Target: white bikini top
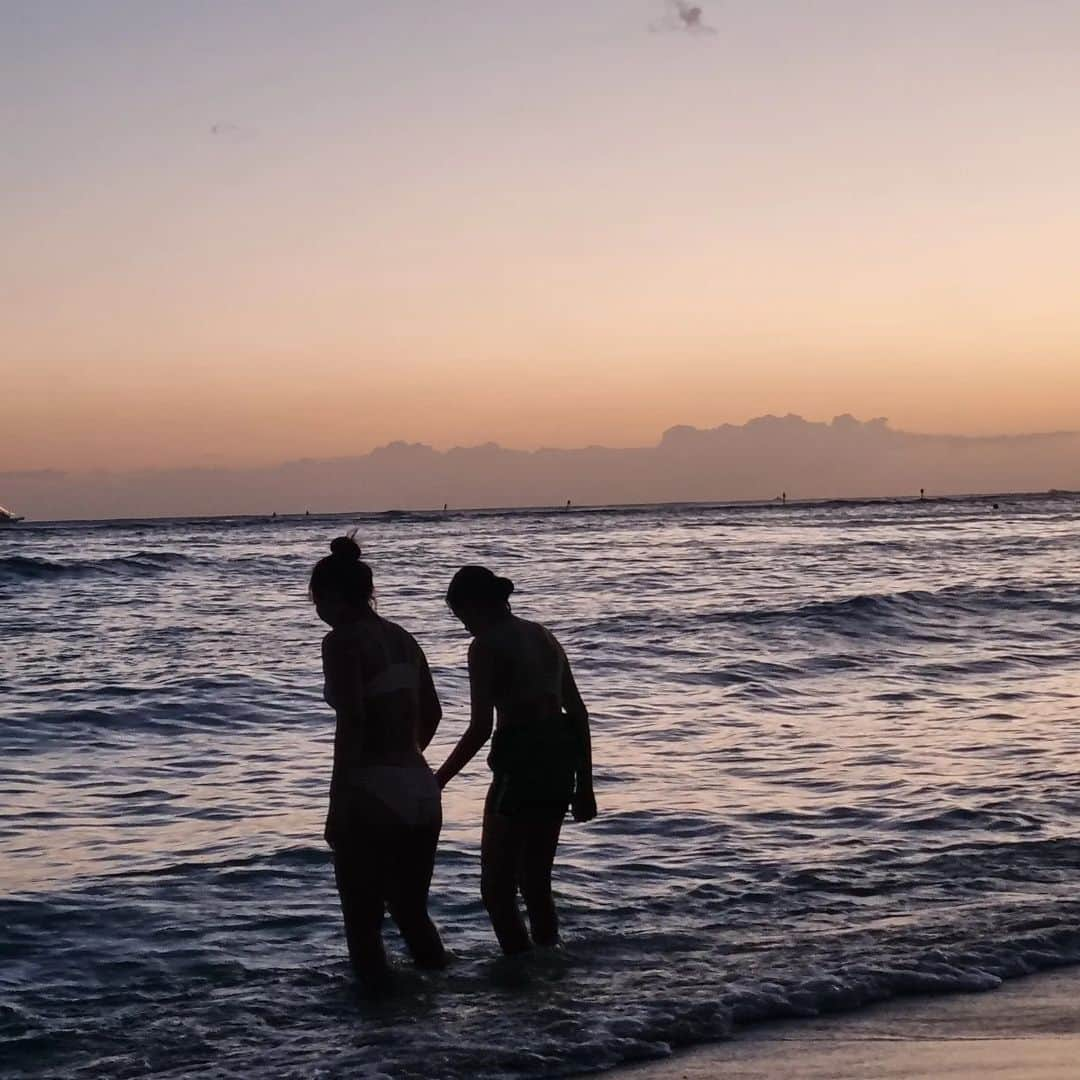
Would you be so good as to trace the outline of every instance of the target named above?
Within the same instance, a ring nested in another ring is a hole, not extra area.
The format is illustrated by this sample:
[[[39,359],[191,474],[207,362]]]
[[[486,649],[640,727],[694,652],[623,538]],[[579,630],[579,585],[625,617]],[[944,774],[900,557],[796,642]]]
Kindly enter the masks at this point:
[[[387,666],[372,678],[363,680],[361,690],[362,698],[367,701],[401,691],[408,691],[417,697],[420,687],[420,668],[415,660],[392,660],[392,652],[384,639],[379,642]],[[324,699],[332,708],[336,708],[329,682],[324,682]],[[394,650],[400,656],[400,650]]]
[[[373,678],[363,684],[362,693],[365,700],[403,690],[417,693],[419,689],[419,671],[415,664],[407,662],[398,662],[390,665]]]

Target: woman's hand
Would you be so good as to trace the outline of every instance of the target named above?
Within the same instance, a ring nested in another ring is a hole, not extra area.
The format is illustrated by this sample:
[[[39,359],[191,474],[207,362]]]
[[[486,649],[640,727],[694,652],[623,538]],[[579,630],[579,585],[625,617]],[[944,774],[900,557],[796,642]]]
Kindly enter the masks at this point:
[[[595,818],[598,812],[594,792],[591,785],[576,791],[571,806],[573,819],[577,822],[587,822]]]
[[[340,839],[340,814],[332,807],[328,812],[324,829],[324,839],[330,848],[334,851],[336,842]]]

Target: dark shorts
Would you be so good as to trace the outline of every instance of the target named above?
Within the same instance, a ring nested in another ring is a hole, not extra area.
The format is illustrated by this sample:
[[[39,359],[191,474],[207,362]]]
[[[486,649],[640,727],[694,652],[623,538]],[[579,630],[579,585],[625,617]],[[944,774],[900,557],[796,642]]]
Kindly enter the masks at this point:
[[[485,814],[494,814],[515,819],[535,821],[546,820],[561,820],[566,814],[572,795],[572,776],[569,791],[564,783],[556,790],[537,789],[536,785],[514,780],[513,774],[503,773],[494,776],[485,801]]]
[[[508,817],[536,820],[563,817],[574,794],[576,767],[576,744],[561,717],[544,723],[503,728],[495,733],[488,761],[494,775],[485,806],[486,812]]]

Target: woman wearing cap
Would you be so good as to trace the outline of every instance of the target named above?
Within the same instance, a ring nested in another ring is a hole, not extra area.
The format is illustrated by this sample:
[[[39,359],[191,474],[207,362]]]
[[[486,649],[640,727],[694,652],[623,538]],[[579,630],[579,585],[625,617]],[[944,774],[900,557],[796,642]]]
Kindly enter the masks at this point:
[[[442,819],[440,789],[423,755],[441,719],[441,708],[424,653],[411,634],[374,611],[372,573],[353,537],[338,537],[331,545],[331,554],[317,562],[310,579],[310,594],[320,618],[331,627],[322,644],[326,701],[336,712],[333,771],[325,836],[332,850],[350,958],[357,975],[378,986],[390,975],[381,935],[384,910],[388,907],[418,967],[442,968],[447,961],[440,937],[427,912],[428,893]]]
[[[471,696],[471,717],[468,729],[436,775],[442,788],[470,761],[491,736],[492,745],[488,760],[493,775],[485,806],[482,845],[482,897],[501,947],[507,955],[522,952],[534,945],[554,945],[558,940],[558,922],[551,889],[551,872],[562,823],[569,805],[576,821],[589,821],[596,815],[588,715],[561,645],[546,627],[514,616],[508,604],[514,583],[481,566],[465,566],[455,574],[447,593],[447,603],[474,638],[468,656]],[[527,931],[515,897],[520,889],[530,919]]]

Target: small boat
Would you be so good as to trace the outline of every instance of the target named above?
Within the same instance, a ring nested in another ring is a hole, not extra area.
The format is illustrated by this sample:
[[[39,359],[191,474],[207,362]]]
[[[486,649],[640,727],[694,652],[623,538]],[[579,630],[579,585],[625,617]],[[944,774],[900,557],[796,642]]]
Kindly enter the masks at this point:
[[[11,525],[16,524],[24,520],[22,517],[17,516],[0,505],[0,527],[7,525]]]

